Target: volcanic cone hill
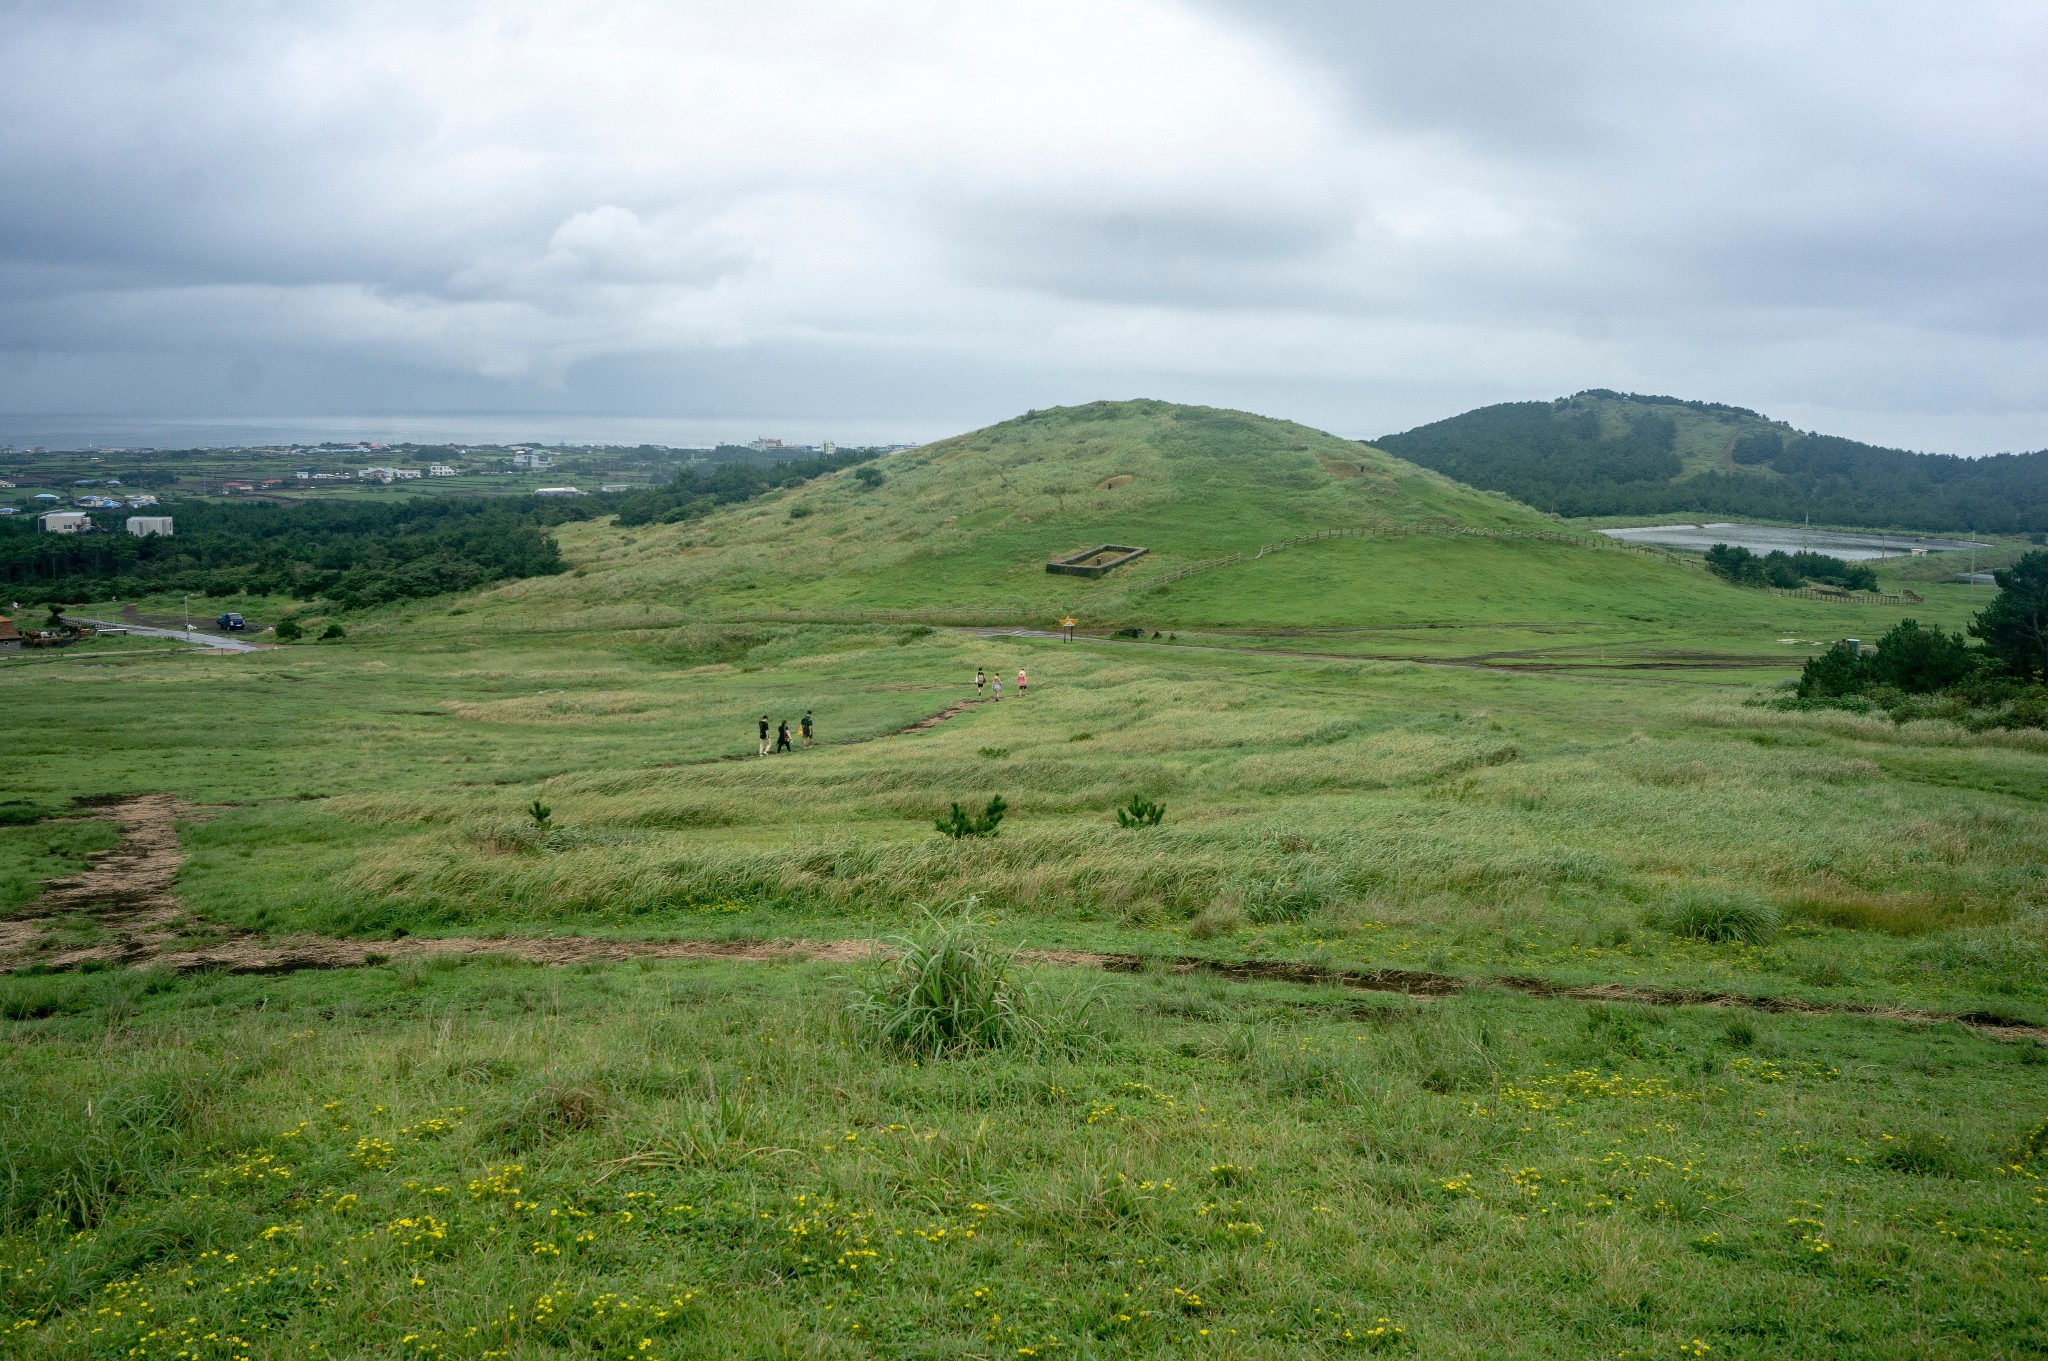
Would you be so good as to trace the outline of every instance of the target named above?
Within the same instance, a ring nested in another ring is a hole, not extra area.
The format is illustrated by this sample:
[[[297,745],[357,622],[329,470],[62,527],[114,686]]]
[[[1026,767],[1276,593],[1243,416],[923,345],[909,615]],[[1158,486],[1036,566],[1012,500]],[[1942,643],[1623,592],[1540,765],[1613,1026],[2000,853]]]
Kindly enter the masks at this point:
[[[563,608],[666,607],[703,617],[792,612],[955,610],[966,616],[1044,623],[1071,611],[1093,624],[1126,619],[1317,626],[1425,620],[1603,618],[1647,608],[1661,614],[1711,612],[1729,593],[1702,573],[1567,527],[1497,492],[1478,491],[1368,445],[1254,414],[1141,400],[1044,410],[847,470],[689,524],[626,529],[600,524],[565,526],[560,537],[575,574],[522,582],[492,593],[497,600]],[[1149,553],[1097,580],[1047,574],[1047,562],[1102,544],[1142,545]],[[1227,557],[1231,564],[1167,582],[1168,573]]]

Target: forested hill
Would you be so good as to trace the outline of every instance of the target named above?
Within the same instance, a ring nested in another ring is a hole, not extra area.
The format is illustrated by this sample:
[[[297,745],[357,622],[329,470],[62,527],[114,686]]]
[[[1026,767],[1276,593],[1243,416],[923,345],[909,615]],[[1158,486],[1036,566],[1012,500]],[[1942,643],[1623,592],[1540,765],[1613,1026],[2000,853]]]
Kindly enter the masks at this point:
[[[1741,407],[1596,389],[1548,402],[1517,402],[1486,407],[1374,441],[1379,448],[1477,487],[1499,490],[1541,509],[1567,515],[1699,513],[1933,531],[2041,532],[2048,529],[2048,451],[1967,458],[1883,448],[1833,436],[1802,432]]]

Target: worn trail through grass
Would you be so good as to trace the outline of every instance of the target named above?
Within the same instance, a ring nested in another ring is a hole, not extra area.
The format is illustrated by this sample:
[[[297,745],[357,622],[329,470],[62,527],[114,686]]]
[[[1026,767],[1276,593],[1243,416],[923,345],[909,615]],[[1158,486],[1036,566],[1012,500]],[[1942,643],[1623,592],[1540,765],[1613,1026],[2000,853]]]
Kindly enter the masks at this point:
[[[446,936],[367,941],[303,935],[275,936],[202,922],[191,916],[170,890],[183,854],[176,841],[176,822],[207,811],[157,793],[106,806],[105,814],[123,829],[118,846],[93,855],[85,873],[49,881],[41,898],[11,920],[0,922],[0,974],[35,968],[55,972],[109,964],[174,970],[264,974],[363,967],[447,957],[495,956],[554,966],[653,959],[770,962],[796,959],[854,963],[890,953],[887,942],[869,939],[622,939],[574,936]],[[1246,982],[1282,982],[1429,998],[1490,987],[1546,999],[1653,1005],[1743,1007],[1774,1013],[1835,1014],[1926,1024],[1959,1023],[1993,1038],[2048,1044],[2048,1030],[1990,1012],[1947,1012],[1730,992],[1613,984],[1569,985],[1531,976],[1499,975],[1476,978],[1399,968],[1351,970],[1293,961],[1058,950],[1022,950],[1019,959],[1032,964],[1133,973],[1198,974]],[[48,923],[87,916],[110,938],[71,948],[47,949]],[[975,702],[964,700],[921,724],[927,727]]]

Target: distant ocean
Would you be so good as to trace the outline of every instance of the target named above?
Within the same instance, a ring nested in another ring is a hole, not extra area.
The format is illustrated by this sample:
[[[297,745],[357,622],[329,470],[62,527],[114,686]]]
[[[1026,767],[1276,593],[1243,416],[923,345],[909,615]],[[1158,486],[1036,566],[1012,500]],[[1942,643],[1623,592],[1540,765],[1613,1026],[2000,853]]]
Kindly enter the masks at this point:
[[[536,414],[457,414],[240,418],[175,418],[0,415],[0,446],[23,450],[40,446],[50,450],[218,447],[317,443],[606,444],[700,447],[772,438],[795,444],[815,444],[827,439],[841,445],[918,444],[959,432],[967,426],[927,420],[905,420],[763,417],[672,418],[550,413]]]

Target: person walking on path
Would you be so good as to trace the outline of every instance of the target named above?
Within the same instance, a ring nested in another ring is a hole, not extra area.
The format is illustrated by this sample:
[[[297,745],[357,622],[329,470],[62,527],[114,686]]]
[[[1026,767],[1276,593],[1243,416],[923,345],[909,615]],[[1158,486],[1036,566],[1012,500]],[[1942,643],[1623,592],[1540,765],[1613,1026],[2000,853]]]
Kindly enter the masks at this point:
[[[1019,698],[1023,697],[1027,691],[1028,680],[1026,670],[1020,666],[1017,676],[1016,684]]]
[[[768,715],[764,714],[759,718],[759,755],[764,757],[770,754],[770,720]]]
[[[1001,684],[1000,673],[993,678],[993,699],[998,702],[1000,701],[1002,688]]]
[[[974,682],[977,693],[977,698],[980,698],[984,689],[986,681],[983,669],[978,666],[974,678]]]
[[[777,753],[793,750],[789,726],[787,720],[782,720],[778,725],[774,750]]]
[[[799,722],[803,746],[808,749],[813,745],[814,733],[814,724],[812,711],[807,709]]]

